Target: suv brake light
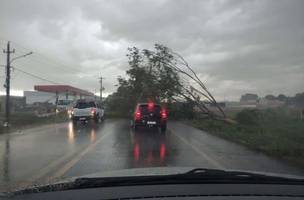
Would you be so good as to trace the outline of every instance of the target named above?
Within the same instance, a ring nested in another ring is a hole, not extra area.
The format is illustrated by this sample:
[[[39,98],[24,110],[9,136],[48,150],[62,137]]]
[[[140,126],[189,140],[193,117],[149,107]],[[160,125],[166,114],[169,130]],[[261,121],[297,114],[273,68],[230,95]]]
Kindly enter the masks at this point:
[[[94,115],[96,114],[96,108],[92,108],[91,110],[91,114]]]
[[[163,119],[167,119],[167,111],[164,109],[162,109],[160,113],[161,115],[162,120]]]
[[[153,102],[149,102],[148,104],[148,108],[149,112],[153,111],[154,109],[154,103]]]
[[[137,109],[135,113],[135,118],[136,120],[140,120],[141,118],[141,113],[139,109]]]

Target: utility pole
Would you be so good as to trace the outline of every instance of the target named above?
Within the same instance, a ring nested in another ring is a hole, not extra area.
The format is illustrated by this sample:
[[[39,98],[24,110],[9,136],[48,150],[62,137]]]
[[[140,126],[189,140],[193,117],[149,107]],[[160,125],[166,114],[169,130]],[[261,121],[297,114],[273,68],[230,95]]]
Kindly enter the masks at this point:
[[[102,104],[102,92],[104,88],[103,89],[102,81],[104,78],[102,76],[99,78],[100,82],[100,101]]]
[[[4,86],[6,89],[6,93],[5,116],[5,121],[4,126],[8,127],[9,126],[10,118],[10,72],[11,68],[10,63],[10,55],[11,53],[15,53],[15,49],[14,48],[11,52],[10,47],[10,42],[8,42],[7,45],[7,50],[3,50],[3,52],[7,54],[6,72],[6,81]]]
[[[12,59],[10,59],[10,55],[11,53],[15,53],[15,49],[11,50],[10,47],[10,42],[8,41],[7,45],[7,49],[2,51],[6,54],[7,54],[6,71],[6,81],[4,85],[4,86],[6,89],[6,93],[5,116],[5,120],[4,125],[5,127],[9,127],[10,119],[10,77],[11,63],[16,60],[27,56],[32,54],[34,52],[30,52],[26,54],[19,56],[16,57]]]

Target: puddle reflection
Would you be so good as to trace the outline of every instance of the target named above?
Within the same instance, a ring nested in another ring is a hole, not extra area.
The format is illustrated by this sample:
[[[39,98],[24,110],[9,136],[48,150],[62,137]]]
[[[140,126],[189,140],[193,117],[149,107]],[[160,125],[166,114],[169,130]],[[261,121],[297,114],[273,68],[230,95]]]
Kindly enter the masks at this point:
[[[158,132],[158,130],[143,130],[145,129],[134,132],[132,132],[133,150],[133,167],[147,167],[164,166],[166,163],[166,159],[168,152],[167,146],[166,135]]]
[[[8,133],[5,137],[5,142],[3,154],[2,157],[3,155],[3,166],[2,171],[3,177],[1,177],[3,180],[3,182],[9,182],[10,180],[10,169],[9,171],[10,167],[10,136]]]
[[[77,143],[75,142],[85,141],[84,138],[88,138],[90,141],[92,143],[96,141],[96,135],[100,125],[98,124],[92,124],[88,123],[75,125],[71,122],[69,122],[68,127],[67,133],[68,143],[73,144]]]
[[[74,129],[73,124],[72,122],[69,122],[68,129],[68,142],[70,143],[74,143],[75,137]]]
[[[91,142],[95,142],[96,138],[96,133],[95,129],[92,129],[90,135],[90,140]]]
[[[99,129],[104,125],[100,124],[80,124],[75,127],[71,121],[64,127],[58,128],[58,134],[57,131],[57,126],[54,127],[54,135],[52,135],[57,137],[53,141],[62,141],[62,140],[68,144],[66,151],[74,151],[78,144],[83,144],[92,143],[96,142]],[[16,175],[15,177],[16,172],[14,171],[15,163],[12,166],[12,156],[16,156],[14,153],[19,150],[17,146],[21,144],[17,142],[22,140],[24,136],[17,135],[11,136],[11,134],[5,134],[1,136],[0,151],[0,191],[3,189],[9,189],[11,186],[15,188]],[[30,152],[22,152],[22,155],[33,155],[32,152],[34,148],[41,147],[41,144],[35,142],[34,138],[40,139],[37,135],[33,134],[29,134],[27,137],[31,139],[30,144],[31,146],[25,147],[27,146],[20,146],[21,149],[25,148]],[[45,152],[41,151],[42,156]],[[30,143],[26,143],[23,145],[27,145]],[[14,150],[10,149],[14,147]],[[14,138],[16,140],[11,140]]]

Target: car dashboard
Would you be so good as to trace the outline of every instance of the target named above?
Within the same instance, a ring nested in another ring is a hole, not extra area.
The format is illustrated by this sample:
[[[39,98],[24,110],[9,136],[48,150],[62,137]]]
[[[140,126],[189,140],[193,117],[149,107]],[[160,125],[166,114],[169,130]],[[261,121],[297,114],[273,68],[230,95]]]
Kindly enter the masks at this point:
[[[244,199],[252,199],[250,200],[259,199],[304,199],[304,186],[302,185],[263,184],[175,184],[170,184],[166,185],[151,185],[125,186],[107,187],[83,189],[77,189],[60,191],[36,193],[20,194],[13,196],[3,198],[6,199],[12,199],[16,200],[23,199],[35,200],[42,199],[48,200],[53,199],[59,200],[64,199],[72,199],[76,200],[81,199],[91,200],[112,199],[216,199],[237,199],[235,200]]]

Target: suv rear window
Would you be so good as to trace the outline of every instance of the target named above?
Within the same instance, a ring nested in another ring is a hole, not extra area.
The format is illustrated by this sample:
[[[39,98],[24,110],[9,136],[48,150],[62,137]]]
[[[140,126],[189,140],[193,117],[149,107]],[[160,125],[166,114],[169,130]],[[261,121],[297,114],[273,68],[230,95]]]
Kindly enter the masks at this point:
[[[150,110],[148,109],[148,105],[140,105],[140,110],[142,114],[147,114],[151,112],[156,113],[154,114],[159,114],[161,110],[161,107],[158,105],[154,105],[152,109]]]
[[[94,107],[96,107],[95,103],[93,102],[78,102],[75,107],[75,108],[82,109]]]

